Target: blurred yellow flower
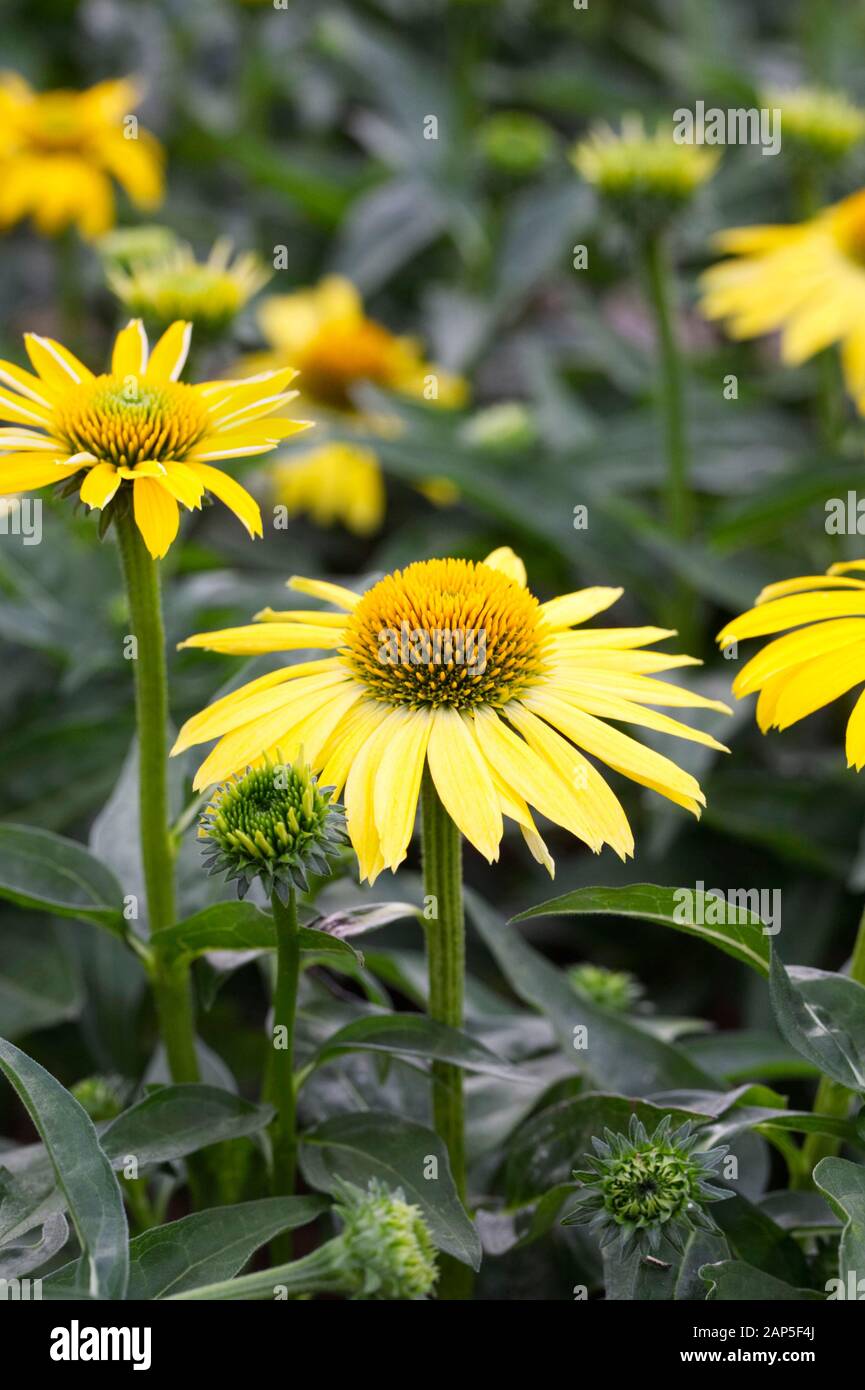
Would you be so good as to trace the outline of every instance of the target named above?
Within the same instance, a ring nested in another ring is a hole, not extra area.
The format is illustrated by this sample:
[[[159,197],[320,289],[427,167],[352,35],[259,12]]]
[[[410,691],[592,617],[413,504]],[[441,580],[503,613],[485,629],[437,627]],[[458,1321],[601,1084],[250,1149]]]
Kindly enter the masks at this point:
[[[826,159],[839,159],[865,138],[865,111],[851,102],[843,92],[814,87],[800,87],[791,89],[770,88],[761,95],[761,106],[781,110],[781,127],[782,139],[801,146]]]
[[[805,576],[768,585],[759,595],[755,607],[727,624],[717,637],[722,649],[746,639],[780,633],[742,668],[731,687],[737,699],[759,691],[756,715],[761,732],[786,729],[865,682],[865,582],[848,572],[865,570],[865,560],[834,564],[824,576]],[[848,766],[855,766],[858,772],[865,763],[865,694],[860,694],[847,724],[846,747]]]
[[[279,668],[220,699],[183,725],[173,753],[218,737],[218,742],[197,773],[195,787],[203,790],[269,755],[285,763],[301,749],[323,784],[344,790],[348,828],[365,880],[402,863],[411,840],[423,770],[428,768],[444,808],[466,838],[490,863],[498,859],[504,816],[517,822],[534,857],[553,873],[553,862],[534,822],[530,806],[598,852],[607,842],[623,859],[633,852],[633,836],[619,801],[584,753],[699,815],[704,798],[696,779],[667,758],[604,722],[618,720],[720,749],[712,737],[649,707],[653,705],[728,711],[724,705],[652,677],[694,660],[644,649],[672,633],[655,627],[570,630],[609,608],[623,592],[616,588],[590,588],[540,604],[526,586],[525,567],[513,551],[504,546],[479,563],[447,558],[418,562],[385,577],[361,595],[331,583],[293,577],[289,586],[341,610],[262,611],[254,625],[192,636],[182,646],[240,655],[322,649],[333,655]]]
[[[16,494],[66,480],[80,480],[80,499],[91,508],[106,508],[118,494],[127,503],[130,489],[135,521],[152,556],[163,557],[176,536],[179,524],[178,502],[191,509],[200,507],[206,491],[220,499],[241,521],[252,536],[263,534],[259,507],[247,491],[212,462],[266,453],[307,423],[273,416],[297,395],[285,389],[295,373],[288,367],[250,379],[214,381],[189,386],[178,380],[188,352],[192,325],[181,321],[170,326],[151,351],[141,320],[133,320],[116,337],[109,374],[95,375],[58,341],[26,333],[25,346],[35,374],[0,360],[0,419],[15,423],[0,429],[0,494]]]
[[[714,238],[716,248],[732,257],[709,268],[701,278],[703,294],[701,309],[707,318],[724,320],[729,333],[736,338],[749,338],[780,330],[780,354],[785,365],[797,365],[833,344],[840,344],[847,387],[860,404],[865,393],[865,190],[861,190],[804,222],[790,225],[763,225],[725,230]]]
[[[385,488],[377,457],[371,450],[348,443],[334,442],[298,454],[276,460],[272,467],[271,474],[276,502],[286,507],[289,516],[305,511],[319,527],[340,523],[356,534],[364,536],[374,533],[382,523],[385,507]]]
[[[132,113],[142,94],[134,81],[127,79],[105,81],[83,91],[59,90],[38,94],[18,74],[7,73],[0,76],[0,226],[8,227],[30,215],[39,231],[55,236],[74,223],[87,239],[99,236],[115,223],[115,205],[111,179],[115,179],[139,208],[157,207],[163,196],[163,159],[160,145],[147,131],[139,128]]]
[[[630,114],[623,118],[620,133],[605,124],[598,125],[573,148],[571,162],[583,178],[607,197],[614,199],[648,199],[674,203],[687,201],[714,172],[720,159],[719,150],[674,141],[672,129],[647,133],[641,115]]]
[[[300,371],[299,385],[303,401],[376,433],[390,433],[397,424],[391,417],[365,415],[354,406],[351,390],[364,381],[385,389],[446,407],[459,407],[468,397],[466,381],[425,360],[417,340],[398,336],[365,315],[361,297],[350,280],[330,275],[311,288],[285,295],[267,297],[258,308],[258,320],[269,349],[243,359],[242,369],[252,372],[273,368],[289,361]],[[296,511],[309,511],[319,522],[325,513],[361,535],[378,529],[384,517],[384,486],[377,457],[368,449],[346,444],[314,450],[300,459],[288,458],[278,460],[278,500]],[[457,490],[446,480],[431,480],[432,497],[452,499]],[[328,499],[321,507],[309,506],[319,488]],[[297,479],[290,480],[290,469],[298,469]]]
[[[146,257],[140,262],[133,261],[128,269],[108,268],[107,277],[110,288],[129,312],[163,328],[178,319],[191,320],[199,331],[214,335],[224,331],[249,300],[267,283],[271,273],[254,252],[241,253],[232,261],[233,245],[228,239],[219,238],[205,261],[199,262],[190,246],[184,244],[171,248],[157,260]]]

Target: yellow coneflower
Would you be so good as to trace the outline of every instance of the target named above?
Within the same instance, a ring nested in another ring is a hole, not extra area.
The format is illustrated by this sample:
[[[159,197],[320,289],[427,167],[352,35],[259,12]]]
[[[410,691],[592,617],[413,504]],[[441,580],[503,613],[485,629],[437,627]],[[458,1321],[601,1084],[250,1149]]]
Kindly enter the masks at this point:
[[[53,236],[75,223],[84,237],[93,238],[105,232],[116,221],[112,179],[117,181],[138,207],[155,208],[163,197],[162,148],[146,130],[126,126],[141,96],[139,86],[131,79],[104,81],[84,91],[58,90],[37,94],[18,74],[0,75],[0,225],[9,226],[30,215],[39,231]]]
[[[761,106],[781,111],[782,138],[823,159],[838,160],[865,139],[865,112],[840,91],[810,86],[791,88],[770,88],[761,94]]]
[[[134,261],[127,269],[108,269],[107,276],[110,287],[128,311],[161,328],[179,319],[192,321],[198,330],[211,334],[221,333],[269,279],[271,273],[254,252],[241,253],[232,261],[233,248],[230,241],[222,237],[214,245],[206,261],[198,261],[191,247],[183,244],[170,249],[157,260],[146,257],[139,263]]]
[[[178,380],[187,356],[192,324],[175,322],[150,350],[142,322],[133,319],[116,337],[109,373],[95,375],[58,341],[26,333],[25,344],[34,372],[0,360],[0,419],[14,423],[0,431],[0,494],[21,493],[81,475],[80,499],[91,508],[105,508],[120,490],[131,488],[135,521],[152,556],[163,557],[176,535],[179,523],[178,502],[190,509],[200,507],[205,491],[214,494],[239,518],[251,535],[262,535],[261,511],[246,490],[213,462],[271,452],[283,438],[305,427],[305,423],[275,416],[296,394],[285,389],[295,373],[288,367],[247,379],[185,384]]]
[[[570,630],[610,607],[622,590],[594,587],[541,603],[528,591],[523,563],[505,547],[478,564],[457,558],[422,561],[387,576],[362,595],[330,583],[294,577],[290,587],[335,605],[340,612],[296,610],[258,613],[255,625],[191,636],[182,646],[244,655],[318,648],[334,653],[322,659],[282,668],[239,689],[187,721],[172,752],[216,738],[220,739],[197,773],[195,787],[206,788],[266,756],[289,760],[301,749],[323,784],[344,791],[348,828],[365,880],[402,863],[411,838],[424,768],[428,768],[442,806],[461,832],[490,863],[498,858],[504,816],[517,822],[534,856],[552,872],[552,862],[529,807],[569,830],[597,853],[607,842],[623,859],[633,851],[633,838],[624,810],[586,754],[698,815],[705,799],[695,779],[669,759],[604,722],[621,721],[720,748],[713,738],[648,706],[724,710],[727,706],[654,678],[654,674],[693,663],[693,658],[644,650],[672,633],[655,627]]]
[[[305,511],[317,525],[325,527],[340,523],[359,536],[372,535],[380,526],[385,507],[385,487],[377,457],[371,449],[344,442],[333,442],[275,461],[270,472],[276,502],[284,506],[291,516]]]
[[[759,726],[764,733],[771,728],[786,729],[865,682],[865,580],[851,576],[850,571],[865,571],[865,560],[834,564],[825,575],[799,577],[770,585],[759,594],[755,607],[726,625],[717,638],[723,648],[741,640],[781,633],[743,667],[734,681],[733,692],[738,699],[759,691],[756,714]],[[860,770],[865,763],[865,693],[858,698],[847,725],[846,750],[848,765]]]
[[[301,372],[302,399],[318,412],[329,412],[337,424],[342,420],[361,425],[375,433],[389,428],[393,423],[359,413],[352,402],[352,390],[365,380],[385,389],[443,406],[459,406],[467,397],[466,381],[425,360],[417,340],[398,336],[365,314],[362,300],[354,284],[341,276],[328,276],[312,288],[285,295],[267,297],[258,308],[258,319],[268,350],[246,358],[242,366],[253,373],[291,363]],[[321,450],[304,458],[280,460],[278,501],[315,514],[312,504],[319,483],[331,499],[332,516],[362,535],[379,528],[384,516],[384,490],[378,458],[365,448],[362,477],[356,449],[343,446],[346,451],[338,455]],[[333,468],[340,458],[347,468],[343,478]],[[298,468],[298,477],[292,484],[287,476],[291,468]],[[338,501],[337,488],[344,494]]]
[[[725,230],[714,238],[716,248],[732,257],[708,269],[701,278],[703,293],[701,309],[708,318],[724,320],[728,331],[736,338],[751,338],[779,330],[782,362],[796,366],[829,346],[840,343],[847,387],[859,401],[865,393],[865,190],[861,190],[799,224],[757,226]]]

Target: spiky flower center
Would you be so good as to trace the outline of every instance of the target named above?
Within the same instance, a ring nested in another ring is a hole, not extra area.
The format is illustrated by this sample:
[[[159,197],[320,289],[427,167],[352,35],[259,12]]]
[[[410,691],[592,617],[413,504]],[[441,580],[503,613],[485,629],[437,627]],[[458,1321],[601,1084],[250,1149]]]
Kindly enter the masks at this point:
[[[346,628],[346,661],[374,697],[395,705],[471,708],[483,704],[501,706],[525,690],[543,670],[539,606],[534,596],[498,570],[463,559],[421,561],[386,577],[368,591],[354,609]]]
[[[72,390],[57,407],[55,417],[57,431],[73,452],[88,452],[100,460],[129,468],[146,461],[179,461],[202,439],[208,430],[209,412],[191,387],[177,382],[151,384],[135,376],[103,375]]]
[[[212,818],[206,828],[207,833],[225,853],[235,855],[240,859],[272,860],[283,855],[296,855],[302,858],[309,847],[322,838],[329,811],[329,801],[312,778],[291,767],[269,764],[249,771],[240,779],[219,790],[210,809]]]
[[[691,1199],[695,1174],[687,1158],[670,1150],[654,1148],[628,1155],[614,1162],[603,1183],[605,1206],[617,1223],[641,1227],[667,1221],[681,1213]]]

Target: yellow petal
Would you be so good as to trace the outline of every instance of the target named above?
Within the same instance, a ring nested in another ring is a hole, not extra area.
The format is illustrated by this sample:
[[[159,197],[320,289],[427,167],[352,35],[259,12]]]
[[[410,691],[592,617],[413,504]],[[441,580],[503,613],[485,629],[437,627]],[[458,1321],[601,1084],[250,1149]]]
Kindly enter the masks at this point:
[[[253,696],[289,681],[335,668],[337,664],[332,657],[317,661],[285,666],[247,683],[217,700],[184,723],[171,750],[171,756],[175,756],[192,746],[224,732],[235,726],[231,711],[238,710],[237,724],[245,722],[248,717],[241,708]],[[224,725],[218,722],[226,716]]]
[[[859,696],[847,724],[846,737],[846,753],[849,766],[854,766],[858,773],[865,764],[865,692]]]
[[[838,651],[830,652],[805,664],[790,675],[777,701],[773,723],[783,730],[833,701],[865,679],[865,641]]]
[[[462,833],[489,862],[497,861],[503,828],[498,797],[471,725],[453,707],[441,706],[434,711],[427,756],[432,778],[443,806]]]
[[[624,593],[622,588],[593,587],[558,597],[540,605],[540,613],[549,627],[556,629],[565,629],[585,621],[610,607]]]
[[[49,461],[39,455],[25,453],[0,457],[0,495],[8,495],[25,492],[62,481],[80,470],[82,465],[77,462],[71,464]]]
[[[505,546],[498,548],[486,556],[483,563],[489,567],[498,570],[506,575],[521,587],[526,587],[527,577],[525,566],[521,558],[509,547]]]
[[[757,606],[729,623],[718,635],[717,641],[723,648],[731,642],[768,634],[819,620],[858,615],[865,617],[865,593],[812,593],[781,598]]]
[[[292,576],[286,583],[287,587],[331,603],[346,610],[352,610],[360,600],[361,595],[344,587],[329,582],[306,578],[299,576]]]
[[[163,558],[177,534],[179,523],[179,514],[176,501],[161,485],[159,481],[148,477],[140,477],[133,482],[133,500],[135,521],[149,551],[154,558]]]
[[[743,667],[734,680],[732,688],[735,696],[739,698],[758,690],[772,677],[829,652],[865,640],[865,621],[853,618],[827,621],[788,633],[770,642]]]
[[[24,336],[25,347],[32,364],[42,381],[51,387],[67,390],[71,384],[79,385],[92,381],[94,377],[92,372],[61,344],[52,339],[27,332]]]
[[[151,352],[148,363],[146,377],[149,382],[156,384],[177,380],[181,373],[188,354],[193,326],[192,323],[178,320],[165,330]]]
[[[340,631],[327,628],[296,624],[262,624],[232,628],[194,635],[178,644],[178,649],[192,647],[232,655],[254,655],[267,652],[298,650],[308,648],[333,649],[342,645],[344,638]]]
[[[109,463],[100,463],[89,470],[80,488],[80,500],[92,508],[103,508],[114,496],[121,483],[121,478],[114,465]]]
[[[204,491],[204,483],[191,467],[176,461],[167,461],[164,466],[164,472],[160,484],[188,509],[200,508]]]
[[[389,738],[381,759],[375,782],[374,797],[374,812],[382,856],[386,867],[395,869],[405,857],[413,832],[427,747],[433,723],[431,710],[424,708],[404,712],[404,716]]]
[[[188,467],[201,481],[203,485],[228,507],[241,522],[251,537],[264,535],[260,510],[256,501],[244,488],[226,473],[201,462],[189,462]]]
[[[112,373],[121,377],[133,376],[138,377],[146,371],[148,355],[148,342],[142,321],[134,318],[117,336],[113,350],[111,368]]]

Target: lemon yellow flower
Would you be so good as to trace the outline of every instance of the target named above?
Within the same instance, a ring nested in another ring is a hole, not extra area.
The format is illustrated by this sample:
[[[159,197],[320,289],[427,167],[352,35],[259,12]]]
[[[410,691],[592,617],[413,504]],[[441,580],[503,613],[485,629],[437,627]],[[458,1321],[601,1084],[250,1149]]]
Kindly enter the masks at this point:
[[[757,226],[726,230],[714,238],[716,248],[732,257],[708,269],[701,278],[703,293],[701,309],[708,318],[724,320],[732,337],[751,338],[779,330],[781,357],[786,365],[798,365],[825,348],[840,343],[847,387],[859,401],[865,393],[865,188],[800,224]]]
[[[324,527],[339,522],[356,534],[364,536],[374,533],[380,525],[385,509],[385,488],[377,457],[371,449],[343,442],[332,442],[290,457],[282,457],[273,464],[271,475],[276,502],[285,507],[290,515],[307,512],[316,524]]]
[[[717,638],[722,648],[746,639],[780,633],[743,667],[732,685],[737,699],[759,691],[756,714],[759,727],[765,733],[771,728],[786,729],[865,682],[865,581],[849,572],[865,570],[865,560],[834,564],[824,576],[804,576],[770,585],[759,594],[755,607],[726,625]],[[865,694],[860,694],[847,724],[846,749],[848,765],[859,771],[865,763]]]
[[[116,180],[139,208],[157,207],[163,196],[162,151],[157,141],[145,130],[126,126],[141,96],[136,82],[126,79],[102,82],[84,91],[58,90],[38,94],[17,73],[0,75],[0,226],[9,226],[30,215],[39,231],[53,236],[75,223],[86,238],[98,237],[115,223],[115,209],[112,179]]]
[[[191,320],[199,330],[215,333],[223,331],[247,303],[268,281],[270,274],[256,254],[249,252],[238,255],[232,263],[232,243],[222,237],[214,245],[207,259],[199,263],[190,245],[182,244],[170,249],[159,259],[144,258],[140,263],[134,261],[127,270],[117,268],[107,270],[109,286],[129,312],[159,326],[166,326],[178,319]]]
[[[530,806],[598,852],[606,842],[623,858],[633,853],[633,837],[622,806],[586,754],[698,815],[705,799],[696,780],[671,760],[604,722],[621,721],[720,748],[713,738],[648,706],[725,710],[722,704],[653,678],[656,673],[694,663],[692,658],[644,650],[672,633],[653,627],[570,630],[612,606],[621,589],[592,587],[541,604],[527,588],[524,565],[510,549],[502,547],[479,564],[455,558],[421,561],[385,577],[361,595],[334,584],[297,577],[288,582],[296,591],[327,601],[340,611],[262,611],[253,625],[191,636],[182,646],[240,655],[320,649],[332,655],[280,669],[247,684],[187,721],[172,752],[219,738],[194,780],[203,789],[270,755],[286,762],[300,751],[336,797],[344,787],[348,829],[365,880],[399,866],[410,844],[425,765],[447,814],[489,862],[498,859],[504,816],[517,822],[535,858],[553,872],[553,863],[533,819]]]
[[[359,413],[352,402],[352,391],[360,382],[368,381],[384,389],[444,406],[459,406],[467,397],[466,381],[425,360],[417,340],[396,335],[365,314],[361,297],[353,284],[341,276],[328,276],[311,288],[280,296],[268,296],[259,306],[258,321],[269,349],[244,359],[244,369],[256,372],[291,362],[300,371],[303,400],[316,408],[377,433],[389,431],[394,422]],[[299,460],[280,460],[278,500],[320,518],[321,509],[311,504],[319,488],[330,499],[325,508],[332,517],[362,535],[378,529],[384,518],[385,494],[378,458],[369,450],[340,445],[337,453],[323,448]],[[291,467],[299,471],[294,482],[288,477]]]
[[[261,513],[254,499],[230,475],[212,466],[215,461],[271,452],[283,438],[305,427],[305,423],[272,416],[297,394],[285,390],[295,373],[288,367],[250,379],[184,384],[178,380],[188,353],[192,325],[181,321],[171,325],[151,350],[141,320],[133,320],[116,336],[109,373],[95,375],[58,341],[27,333],[24,342],[34,372],[0,360],[0,419],[13,423],[0,429],[0,494],[16,494],[80,476],[80,499],[91,508],[105,508],[118,493],[131,488],[135,521],[152,556],[163,557],[178,532],[178,502],[191,509],[200,507],[206,491],[216,496],[239,518],[251,535],[262,535]]]

